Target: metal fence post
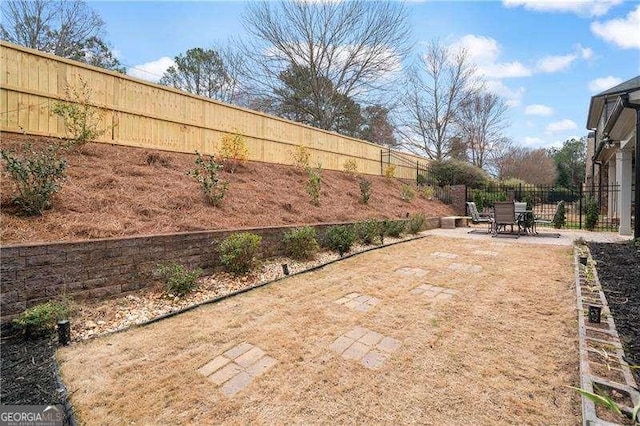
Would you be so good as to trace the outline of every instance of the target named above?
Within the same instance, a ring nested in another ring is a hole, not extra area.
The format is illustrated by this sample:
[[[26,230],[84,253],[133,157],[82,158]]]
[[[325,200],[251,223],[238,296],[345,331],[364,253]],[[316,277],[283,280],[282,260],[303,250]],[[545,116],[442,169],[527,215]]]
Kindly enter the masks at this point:
[[[582,222],[583,198],[583,188],[581,184],[579,194],[579,229],[582,229]]]

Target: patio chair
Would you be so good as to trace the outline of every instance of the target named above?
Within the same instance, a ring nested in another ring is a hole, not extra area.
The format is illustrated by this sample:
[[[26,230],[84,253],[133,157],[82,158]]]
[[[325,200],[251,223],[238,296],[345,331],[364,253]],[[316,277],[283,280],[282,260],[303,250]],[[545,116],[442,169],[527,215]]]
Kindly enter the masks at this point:
[[[494,202],[493,229],[493,236],[497,235],[500,228],[504,228],[506,230],[507,225],[511,227],[511,233],[513,233],[513,229],[514,225],[517,225],[516,219],[515,208],[515,204],[512,202]],[[518,227],[518,235],[520,235],[520,230]]]
[[[487,223],[488,227],[487,233],[491,233],[492,227],[493,219],[491,215],[484,214],[480,214],[477,209],[475,202],[466,202],[468,212],[472,219],[472,223],[476,224],[483,223]]]
[[[564,205],[564,201],[559,201],[556,206],[556,208],[552,217],[550,218],[536,217],[534,216],[534,232],[537,233],[537,231],[535,228],[537,228],[537,224],[550,225],[554,225],[554,219],[557,215],[560,209],[561,209],[561,205]]]

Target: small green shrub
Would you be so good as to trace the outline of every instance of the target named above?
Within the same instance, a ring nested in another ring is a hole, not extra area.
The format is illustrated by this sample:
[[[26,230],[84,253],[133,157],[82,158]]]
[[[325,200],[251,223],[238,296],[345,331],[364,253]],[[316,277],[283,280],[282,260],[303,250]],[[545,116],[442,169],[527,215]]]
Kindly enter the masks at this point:
[[[401,196],[402,200],[409,203],[413,200],[415,196],[415,192],[411,186],[404,183],[401,187]]]
[[[30,216],[42,214],[45,209],[50,208],[53,195],[61,189],[62,183],[66,178],[67,161],[59,157],[55,147],[50,146],[44,151],[33,150],[28,144],[22,156],[0,149],[0,156],[9,175],[15,184],[18,194],[13,197],[13,203],[17,205],[23,213]]]
[[[80,77],[80,85],[76,88],[69,86],[66,90],[66,95],[70,102],[62,101],[55,101],[52,107],[52,113],[63,119],[70,141],[66,148],[74,148],[96,139],[106,132],[106,128],[100,128],[100,125],[104,118],[104,112],[101,110],[90,105],[90,100],[92,93],[91,89],[85,80]]]
[[[592,231],[598,223],[599,217],[599,207],[597,202],[595,198],[589,197],[586,204],[586,214],[585,223],[586,229]]]
[[[382,224],[385,234],[391,237],[399,238],[404,231],[406,225],[404,221],[385,220]]]
[[[381,237],[380,224],[377,220],[373,219],[356,223],[354,228],[357,240],[361,242],[362,244],[367,245],[375,244],[378,240],[379,237]]]
[[[418,174],[417,177],[416,182],[418,186],[422,186],[426,185],[428,181],[427,180],[426,176],[423,174]]]
[[[425,229],[426,221],[426,217],[421,213],[417,213],[419,214],[412,215],[407,222],[406,226],[409,233],[414,235]]]
[[[329,227],[325,234],[324,239],[325,246],[333,251],[338,252],[342,256],[350,250],[355,240],[355,235],[351,227],[340,225]]]
[[[366,205],[370,199],[372,190],[372,182],[366,178],[362,177],[359,182],[360,192],[360,201],[361,203]]]
[[[24,311],[16,318],[12,321],[15,326],[21,329],[29,336],[36,336],[50,333],[54,330],[58,321],[68,318],[70,311],[70,306],[69,301],[51,301],[36,305]]]
[[[476,206],[477,210],[479,213],[483,212],[485,204],[486,194],[484,191],[480,191],[478,190],[474,192],[473,199]]]
[[[220,258],[221,262],[228,271],[236,275],[247,273],[254,266],[256,258],[261,242],[262,238],[258,235],[246,232],[235,233],[226,238],[220,245]]]
[[[196,151],[197,156],[195,163],[197,167],[186,174],[194,177],[200,183],[202,191],[209,203],[216,207],[220,207],[223,199],[227,193],[228,187],[228,182],[220,179],[218,173],[223,169],[223,165],[216,162],[214,157],[210,156],[206,159]]]
[[[319,245],[316,239],[316,232],[314,228],[309,226],[294,229],[284,234],[283,238],[286,254],[295,259],[305,260],[306,259],[312,259],[319,250]]]
[[[558,229],[562,228],[566,223],[566,209],[564,201],[560,201],[558,205],[557,211],[556,211],[552,220],[555,228]]]
[[[306,188],[307,193],[311,196],[313,205],[317,206],[321,205],[319,199],[322,180],[322,169],[319,164],[316,169],[308,169],[308,178]]]
[[[197,285],[197,279],[202,275],[202,270],[200,269],[189,271],[182,265],[171,261],[170,263],[158,265],[156,269],[157,274],[163,278],[165,283],[165,292],[170,295],[177,296],[182,296],[193,290]]]
[[[419,189],[420,195],[423,199],[429,200],[433,199],[436,193],[436,191],[434,187],[429,185],[425,186],[424,186]]]

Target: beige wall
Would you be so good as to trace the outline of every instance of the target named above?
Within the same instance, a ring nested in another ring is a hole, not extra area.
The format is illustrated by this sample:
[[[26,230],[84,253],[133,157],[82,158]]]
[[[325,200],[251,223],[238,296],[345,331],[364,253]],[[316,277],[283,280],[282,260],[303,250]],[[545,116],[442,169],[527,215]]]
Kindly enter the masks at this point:
[[[99,138],[98,142],[190,153],[197,151],[206,154],[218,153],[221,136],[226,132],[238,131],[246,136],[250,160],[286,164],[292,164],[291,155],[296,146],[302,144],[311,150],[311,165],[321,163],[325,169],[342,170],[346,160],[356,159],[358,171],[369,174],[381,174],[381,146],[332,133],[260,113],[189,94],[105,70],[0,41],[0,130],[46,136],[63,137],[67,134],[62,120],[50,112],[55,101],[65,99],[67,87],[79,88],[82,80],[91,88],[90,104],[101,109],[103,113],[104,126],[108,131]],[[409,154],[397,153],[406,160],[399,160],[392,156],[390,161],[397,164],[396,177],[411,179],[416,177],[416,162],[427,163],[426,159]],[[384,155],[385,167],[388,156]]]

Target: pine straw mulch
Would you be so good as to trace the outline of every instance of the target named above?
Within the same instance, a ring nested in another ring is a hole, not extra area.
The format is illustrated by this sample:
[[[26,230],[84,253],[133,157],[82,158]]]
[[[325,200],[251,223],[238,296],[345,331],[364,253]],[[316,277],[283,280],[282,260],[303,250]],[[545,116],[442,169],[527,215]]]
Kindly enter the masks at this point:
[[[1,244],[30,243],[49,241],[76,240],[206,230],[355,221],[373,218],[399,218],[419,212],[428,217],[439,217],[453,214],[451,208],[438,201],[426,200],[418,196],[410,203],[401,200],[401,180],[366,175],[372,182],[372,195],[368,205],[361,205],[358,179],[344,172],[324,170],[319,207],[313,206],[305,190],[306,174],[290,166],[253,162],[248,162],[233,173],[222,171],[221,178],[229,182],[229,189],[221,209],[208,205],[202,196],[198,182],[186,173],[194,167],[195,155],[102,144],[90,143],[78,150],[65,155],[68,160],[68,178],[60,192],[54,197],[53,208],[40,217],[28,218],[17,216],[15,208],[10,205],[11,183],[2,169],[2,200],[0,238]],[[16,150],[28,139],[20,135],[1,133],[1,148]],[[35,147],[60,141],[41,139],[33,142]]]
[[[577,336],[572,253],[569,247],[546,246],[491,239],[476,241],[432,236],[364,254],[144,327],[73,344],[58,351],[63,377],[80,421],[85,424],[280,424],[284,423],[559,424],[581,424],[579,395],[567,386],[578,386]],[[243,341],[260,347],[278,361],[271,369],[233,397],[227,398],[216,386],[196,371],[206,362]],[[402,345],[378,370],[369,370],[328,350],[333,340],[356,326],[362,326],[401,341]],[[334,301],[353,291],[381,299],[371,311],[360,314]],[[451,300],[434,301],[409,293],[414,287],[427,283],[459,291]],[[449,268],[452,263],[478,265],[483,269],[475,274]],[[422,277],[396,273],[399,268],[421,268],[429,272]],[[429,255],[435,252],[458,254],[455,259]]]

